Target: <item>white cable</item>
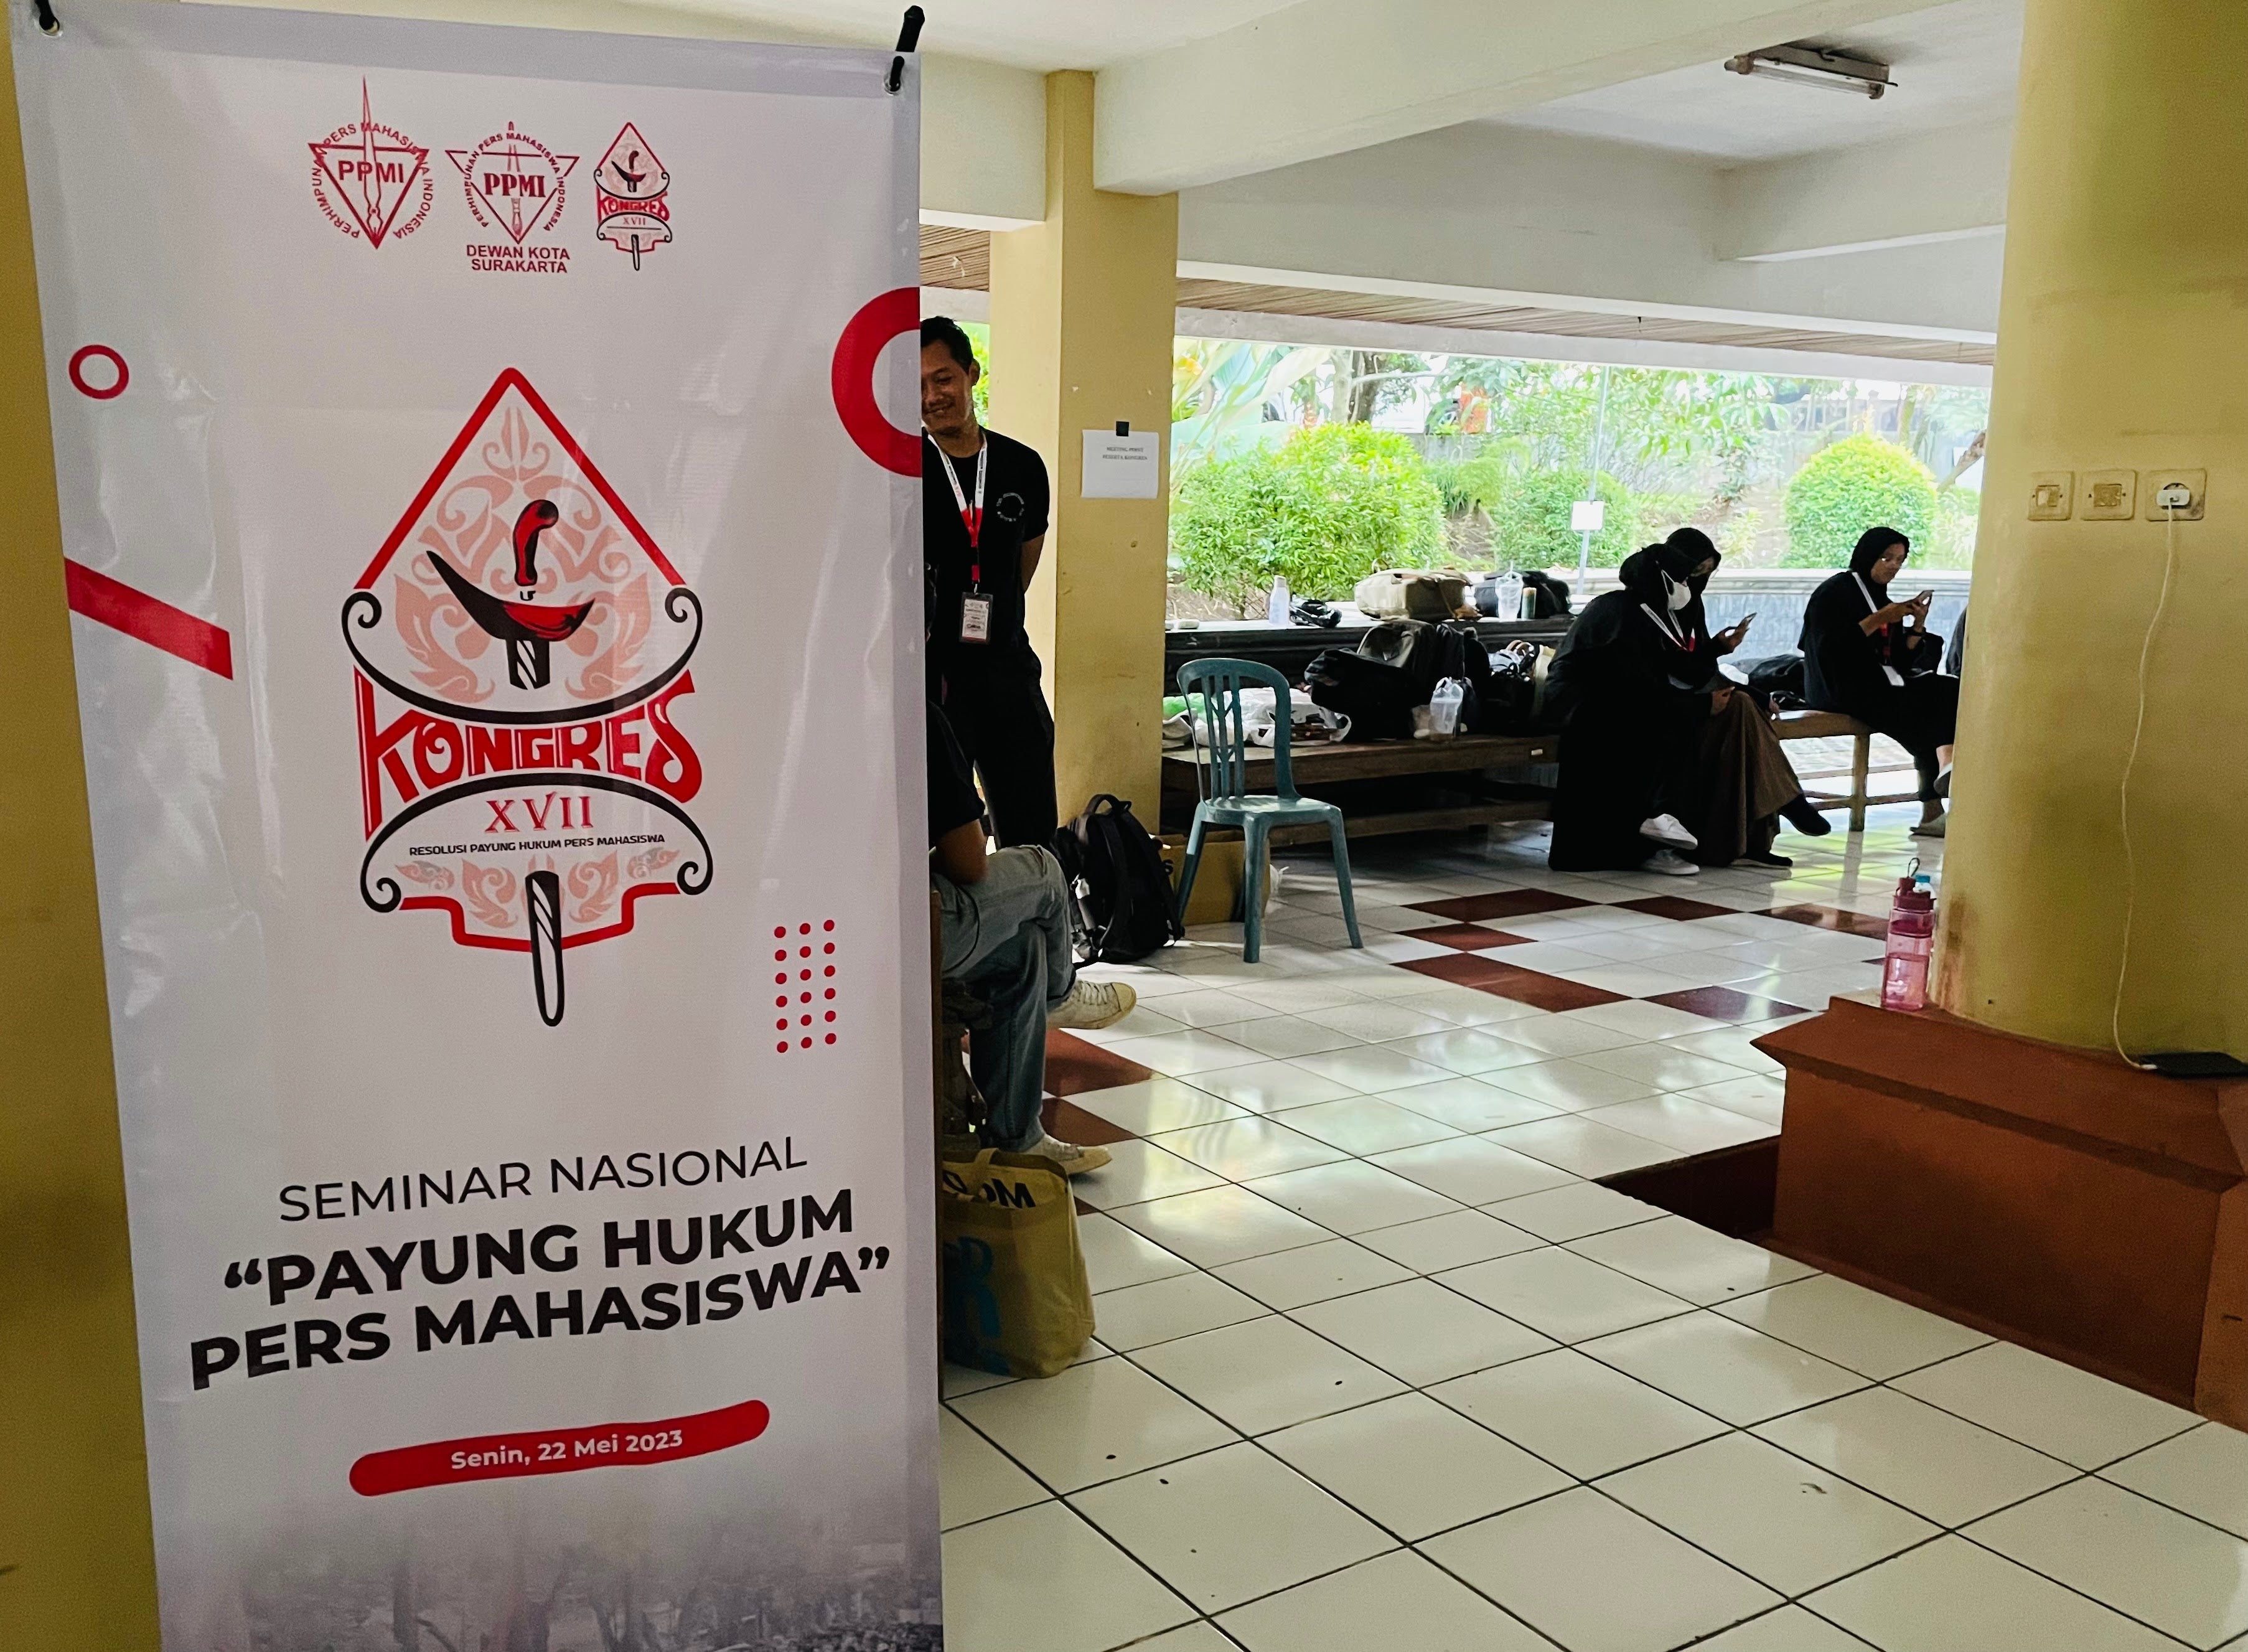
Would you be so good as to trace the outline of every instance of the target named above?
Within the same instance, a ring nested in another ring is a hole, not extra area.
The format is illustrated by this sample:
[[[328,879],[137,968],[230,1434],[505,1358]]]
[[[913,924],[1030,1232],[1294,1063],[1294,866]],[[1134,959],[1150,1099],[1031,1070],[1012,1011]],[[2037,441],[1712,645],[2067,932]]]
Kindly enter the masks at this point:
[[[2148,677],[2153,644],[2166,611],[2176,561],[2176,506],[2166,506],[2166,551],[2163,577],[2157,605],[2143,640],[2137,680],[2137,707],[2133,737],[2118,798],[2126,874],[2126,904],[2121,957],[2111,1018],[2111,1041],[2119,1055],[2130,1066],[2151,1072],[2152,1066],[2132,1058],[2121,1041],[2120,1023],[2129,961],[2132,929],[2135,908],[2135,863],[2131,843],[2129,813],[2129,788],[2141,748],[2148,694]]]

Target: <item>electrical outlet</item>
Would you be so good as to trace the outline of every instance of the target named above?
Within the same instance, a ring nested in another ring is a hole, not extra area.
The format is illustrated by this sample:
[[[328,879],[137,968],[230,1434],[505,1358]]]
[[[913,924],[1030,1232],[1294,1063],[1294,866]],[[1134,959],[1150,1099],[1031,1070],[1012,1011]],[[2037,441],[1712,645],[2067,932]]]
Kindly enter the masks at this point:
[[[2128,469],[2084,472],[2079,486],[2079,515],[2087,521],[2131,520],[2137,513],[2137,472]]]
[[[2207,480],[2206,470],[2149,471],[2145,476],[2145,518],[2154,521],[2196,522],[2203,519]]]
[[[2045,471],[2032,473],[2028,519],[2034,521],[2065,521],[2072,518],[2076,479],[2073,471]]]

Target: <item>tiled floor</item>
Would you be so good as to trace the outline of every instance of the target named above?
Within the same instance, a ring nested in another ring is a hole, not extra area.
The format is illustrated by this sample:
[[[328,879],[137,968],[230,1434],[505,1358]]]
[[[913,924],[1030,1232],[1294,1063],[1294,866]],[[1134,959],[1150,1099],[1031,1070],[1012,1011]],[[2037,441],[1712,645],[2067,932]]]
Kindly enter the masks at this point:
[[[1128,975],[1143,1007],[1110,1031],[1054,1045],[1059,1132],[1112,1142],[1113,1167],[1079,1183],[1100,1339],[1067,1373],[1033,1383],[947,1371],[943,1453],[948,1644],[956,1652],[1365,1652],[1659,1651],[1691,1643],[1721,1652],[2067,1652],[2248,1646],[2248,1437],[1666,1214],[1593,1180],[1774,1134],[1783,1114],[1778,1070],[1750,1041],[1839,993],[1872,988],[1889,891],[1911,853],[1902,812],[1881,816],[1863,839],[1782,840],[1794,872],[1581,877],[1547,873],[1538,829],[1433,850],[1362,845],[1354,858],[1367,949],[1347,951],[1324,859],[1287,864],[1259,965],[1243,965],[1233,930],[1206,930]]]

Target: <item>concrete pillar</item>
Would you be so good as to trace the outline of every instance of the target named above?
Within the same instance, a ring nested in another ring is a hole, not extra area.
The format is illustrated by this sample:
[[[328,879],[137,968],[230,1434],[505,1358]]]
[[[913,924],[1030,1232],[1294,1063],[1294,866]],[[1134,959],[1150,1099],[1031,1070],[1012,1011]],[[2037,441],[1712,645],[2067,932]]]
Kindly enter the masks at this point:
[[[1057,723],[1057,785],[1062,818],[1070,819],[1094,792],[1110,792],[1127,799],[1152,831],[1158,817],[1170,415],[1177,249],[1177,197],[1115,195],[1093,188],[1093,76],[1069,71],[1047,76],[1045,218],[1040,225],[991,237],[992,427],[1037,448],[1050,466],[1055,505],[1043,564],[1028,596],[1028,624]],[[1163,434],[1163,482],[1153,501],[1080,498],[1081,433],[1121,422]]]
[[[1946,1010],[1995,1028],[2090,1049],[2109,1045],[2128,930],[2120,1029],[2132,1051],[2215,1047],[2248,1054],[2248,886],[2238,828],[2248,800],[2248,115],[2236,79],[2248,55],[2248,7],[2197,0],[2028,0],[1989,463],[1975,578],[1936,996]],[[2207,519],[2176,526],[2173,584],[2148,657],[2144,727],[2137,716],[2142,650],[2163,586],[2169,530],[2149,505],[2160,471],[2207,470]],[[2094,472],[2135,472],[2136,509],[2132,520],[2087,519]],[[2069,520],[2031,520],[2036,485],[2073,478]],[[2128,881],[2121,808],[2126,765],[2135,878]]]
[[[0,718],[0,1646],[31,1652],[80,1647],[153,1652],[157,1643],[154,1569],[120,1153],[42,347],[13,73],[0,39],[0,402],[14,411],[10,440],[0,447],[0,660],[5,660],[9,709]]]

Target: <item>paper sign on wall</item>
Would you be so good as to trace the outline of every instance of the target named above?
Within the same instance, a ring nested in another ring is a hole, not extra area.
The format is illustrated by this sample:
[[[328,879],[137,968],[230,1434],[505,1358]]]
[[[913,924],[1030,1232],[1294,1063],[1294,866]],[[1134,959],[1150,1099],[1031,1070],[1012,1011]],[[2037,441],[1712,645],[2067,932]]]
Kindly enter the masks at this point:
[[[1081,498],[1155,499],[1159,496],[1161,440],[1158,431],[1137,431],[1121,435],[1112,429],[1087,429],[1083,432]]]

